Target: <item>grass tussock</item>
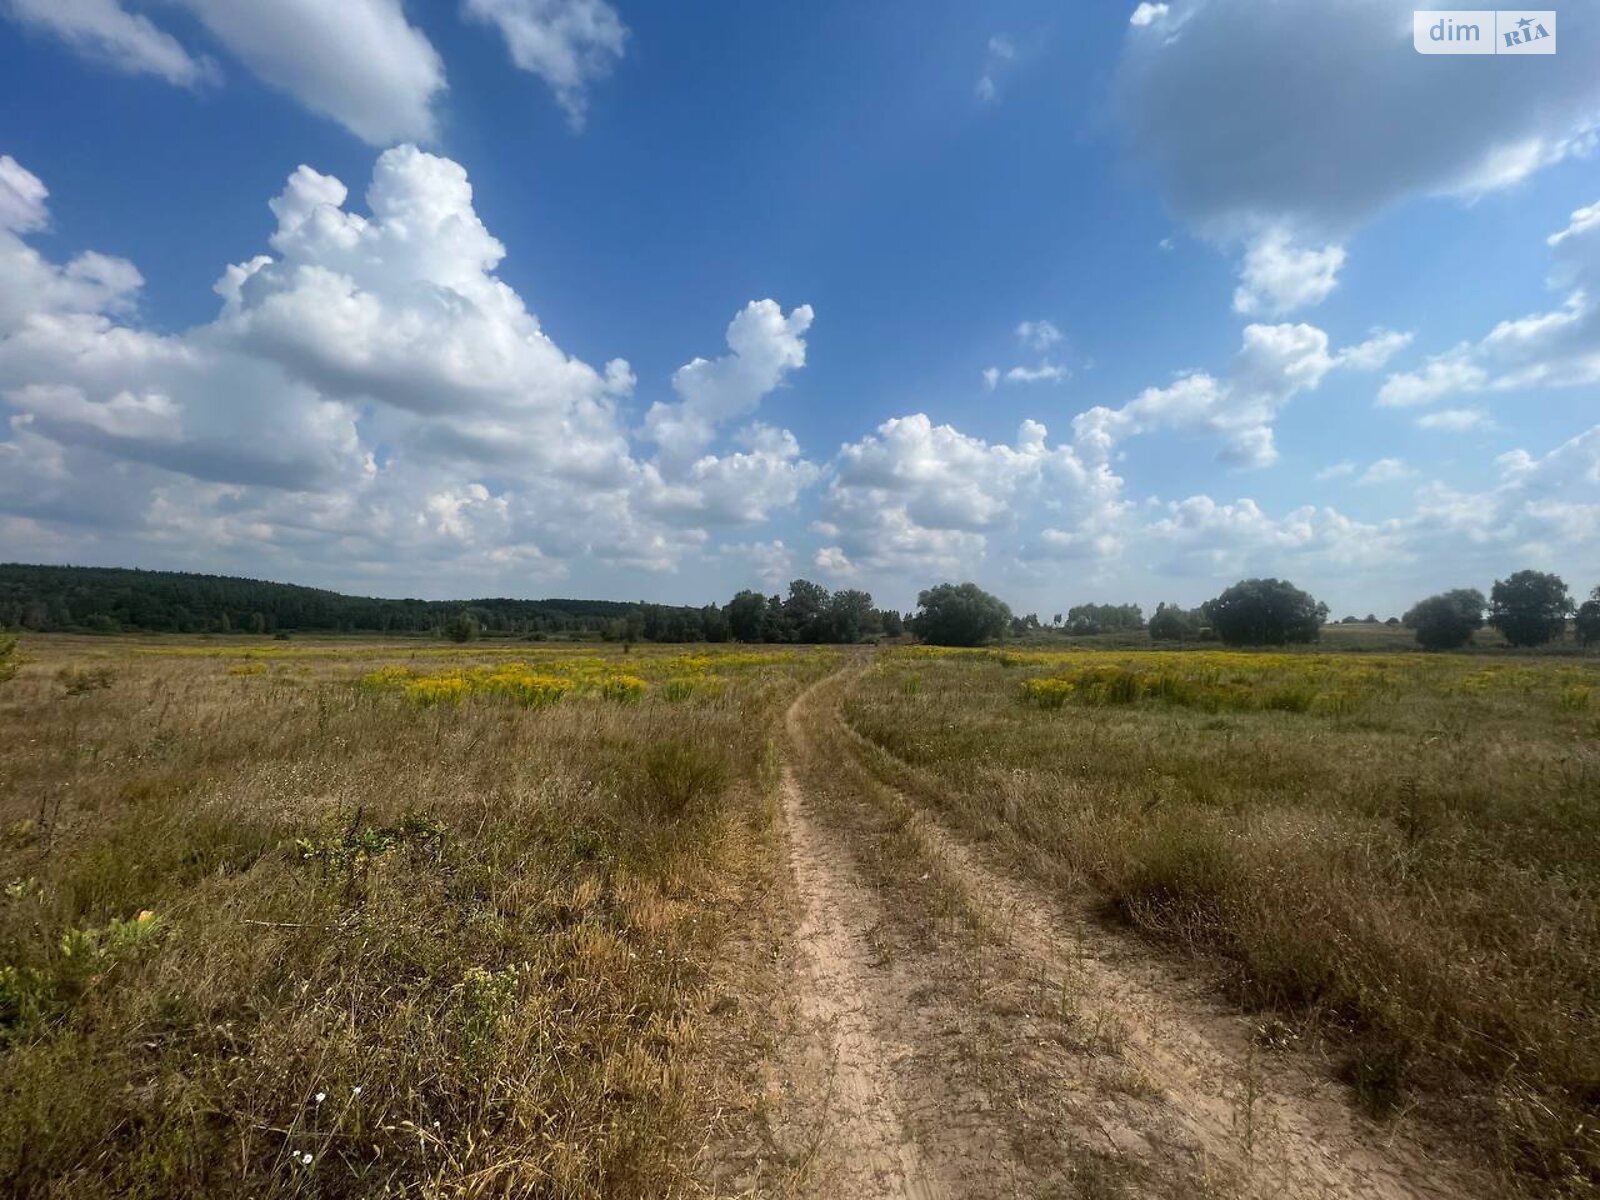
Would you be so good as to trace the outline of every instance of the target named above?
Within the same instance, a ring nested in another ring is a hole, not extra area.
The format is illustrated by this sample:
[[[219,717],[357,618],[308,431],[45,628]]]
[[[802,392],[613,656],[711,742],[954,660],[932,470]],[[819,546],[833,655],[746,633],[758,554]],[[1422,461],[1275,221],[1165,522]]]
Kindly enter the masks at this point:
[[[1231,987],[1241,1002],[1292,1022],[1299,1042],[1326,1046],[1359,1099],[1375,1113],[1415,1107],[1484,1147],[1503,1171],[1508,1193],[1594,1195],[1600,1180],[1600,864],[1600,721],[1587,698],[1600,681],[1600,664],[1580,660],[1430,655],[912,651],[889,654],[846,697],[846,717],[921,794],[973,834],[1001,839],[1025,868],[1061,883],[1088,878],[1126,920],[1151,934],[1232,964]]]
[[[0,1176],[16,1196],[665,1196],[686,1192],[715,1029],[703,992],[736,925],[740,894],[770,884],[770,736],[786,702],[831,663],[825,654],[695,656],[639,654],[580,669],[555,660],[514,668],[468,649],[443,672],[412,673],[404,649],[341,643],[248,673],[204,669],[210,648],[176,643],[159,655],[109,643],[115,686],[64,696],[57,675],[93,666],[73,639],[35,638],[19,676],[0,688],[0,925]],[[433,675],[470,680],[468,704],[418,702],[406,688]],[[504,679],[572,678],[559,703],[534,699]],[[645,682],[624,704],[590,682],[605,675]],[[669,696],[657,682],[689,677],[696,686]]]

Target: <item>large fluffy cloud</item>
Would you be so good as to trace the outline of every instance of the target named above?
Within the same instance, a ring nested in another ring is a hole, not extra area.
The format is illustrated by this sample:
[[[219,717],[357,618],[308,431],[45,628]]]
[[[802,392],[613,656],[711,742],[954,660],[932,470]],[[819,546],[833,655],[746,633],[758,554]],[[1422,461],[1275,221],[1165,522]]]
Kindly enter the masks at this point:
[[[1471,197],[1515,184],[1547,165],[1592,151],[1600,132],[1600,26],[1574,19],[1561,26],[1561,54],[1539,59],[1537,70],[1483,56],[1418,56],[1412,47],[1412,0],[1174,0],[1169,4],[1141,4],[1128,28],[1114,84],[1114,104],[1130,155],[1154,175],[1177,214],[1205,237],[1245,248],[1233,307],[1242,314],[1280,316],[1320,302],[1333,291],[1346,255],[1344,242],[1365,220],[1408,197],[1428,195]]]
[[[1105,466],[1086,463],[1070,445],[1049,446],[1046,427],[1034,421],[1024,421],[1014,445],[987,442],[946,425],[936,425],[921,413],[884,422],[876,431],[840,450],[816,530],[827,543],[818,562],[839,574],[976,570],[980,563],[1039,557],[1099,558],[1116,554],[1123,513],[1122,482]]]
[[[1470,195],[1514,183],[1545,164],[1590,149],[1600,117],[1600,76],[1592,68],[1600,52],[1600,28],[1577,19],[1563,24],[1561,54],[1540,60],[1536,70],[1501,69],[1520,64],[1473,56],[1418,56],[1412,48],[1412,0],[1349,0],[1332,6],[1320,0],[1178,0],[1128,28],[1115,86],[1117,108],[1133,154],[1154,170],[1177,212],[1208,233],[1231,236],[1254,231],[1261,222],[1287,222],[1302,231],[1339,236],[1378,211],[1412,194]]]
[[[376,572],[401,559],[415,571],[433,560],[484,574],[554,577],[582,556],[622,567],[668,569],[708,544],[707,527],[752,525],[793,500],[818,475],[787,431],[755,423],[723,441],[722,423],[754,412],[763,394],[803,362],[807,307],[785,315],[773,301],[752,303],[733,321],[727,359],[691,362],[674,377],[682,400],[666,407],[697,431],[674,461],[635,455],[620,405],[635,381],[621,358],[599,371],[556,347],[517,292],[494,274],[504,249],[477,218],[466,173],[451,161],[401,145],[378,158],[363,213],[353,210],[342,182],[302,166],[270,205],[277,222],[265,252],[226,269],[217,285],[221,305],[215,321],[179,334],[155,334],[133,320],[142,279],[132,263],[89,252],[60,265],[46,260],[25,240],[47,223],[47,190],[11,158],[0,158],[0,386],[11,434],[0,446],[0,512],[19,529],[57,528],[64,539],[107,530],[193,555],[246,554],[299,567],[318,560]]]

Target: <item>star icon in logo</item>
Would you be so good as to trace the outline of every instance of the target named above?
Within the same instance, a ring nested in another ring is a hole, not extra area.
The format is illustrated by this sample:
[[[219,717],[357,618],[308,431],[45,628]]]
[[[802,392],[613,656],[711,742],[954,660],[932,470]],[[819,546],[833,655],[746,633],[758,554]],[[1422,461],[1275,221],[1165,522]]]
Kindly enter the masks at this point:
[[[1529,18],[1525,17],[1520,19],[1518,23],[1519,28],[1525,29],[1533,23]]]

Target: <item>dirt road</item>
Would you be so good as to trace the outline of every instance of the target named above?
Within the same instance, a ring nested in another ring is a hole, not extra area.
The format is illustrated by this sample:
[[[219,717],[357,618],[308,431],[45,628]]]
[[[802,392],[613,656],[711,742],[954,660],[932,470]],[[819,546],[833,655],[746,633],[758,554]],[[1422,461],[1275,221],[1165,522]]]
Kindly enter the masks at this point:
[[[808,689],[787,713],[783,794],[789,854],[799,908],[787,963],[791,1012],[771,1067],[770,1129],[790,1162],[782,1192],[821,1197],[1147,1196],[1433,1198],[1491,1194],[1470,1172],[1425,1153],[1404,1128],[1379,1126],[1354,1112],[1340,1087],[1295,1057],[1263,1046],[1252,1025],[1217,1002],[1205,980],[1091,916],[1092,897],[1051,895],[1008,873],[940,827],[922,806],[872,775],[861,745],[839,718],[839,699],[859,664]]]

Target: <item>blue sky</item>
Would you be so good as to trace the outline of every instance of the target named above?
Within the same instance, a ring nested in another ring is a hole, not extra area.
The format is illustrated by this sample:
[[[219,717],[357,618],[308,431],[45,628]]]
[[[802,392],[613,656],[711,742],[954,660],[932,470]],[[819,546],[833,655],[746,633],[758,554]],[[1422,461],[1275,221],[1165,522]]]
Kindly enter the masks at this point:
[[[215,0],[0,0],[0,558],[226,571],[388,595],[578,595],[704,602],[803,575],[907,607],[930,582],[968,577],[1045,616],[1082,601],[1198,602],[1244,574],[1284,575],[1345,611],[1393,613],[1432,589],[1479,585],[1527,565],[1559,571],[1584,592],[1600,581],[1600,89],[1594,4],[1561,9],[1556,56],[1419,57],[1411,47],[1411,9],[1383,0],[1060,5],[638,5],[600,0],[291,0],[256,7]]]

